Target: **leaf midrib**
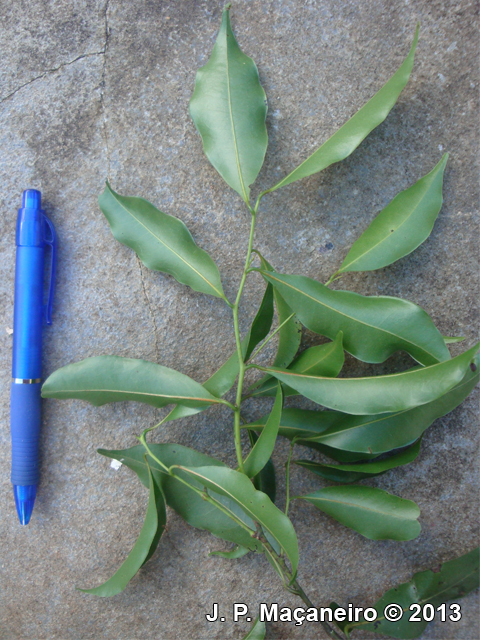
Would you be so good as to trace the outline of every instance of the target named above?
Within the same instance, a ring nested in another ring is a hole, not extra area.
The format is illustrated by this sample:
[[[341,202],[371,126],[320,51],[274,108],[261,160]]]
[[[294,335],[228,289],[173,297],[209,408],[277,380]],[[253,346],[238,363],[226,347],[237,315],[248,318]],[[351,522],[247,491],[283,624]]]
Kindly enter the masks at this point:
[[[229,63],[229,55],[228,36],[227,27],[225,30],[225,40],[226,62],[227,88],[229,112],[232,130],[232,134],[234,146],[234,149],[238,173],[244,199],[248,204],[248,196],[245,187],[242,174],[238,149],[236,132],[233,114],[231,95]],[[227,18],[227,24],[228,22],[228,16]]]
[[[316,501],[329,502],[343,506],[350,507],[364,511],[368,511],[374,513],[384,516],[404,521],[413,522],[417,520],[418,516],[412,519],[405,516],[403,517],[397,516],[393,514],[381,511],[368,507],[360,506],[356,504],[322,497],[308,498],[305,496],[298,496],[301,498],[312,502]]]
[[[191,264],[186,260],[171,247],[168,245],[147,226],[128,209],[123,204],[117,197],[117,195],[114,191],[110,189],[110,192],[117,203],[140,225],[168,250],[172,252],[175,256],[187,266],[209,285],[221,298],[223,293],[217,289],[208,279]]]
[[[56,396],[67,393],[100,393],[104,392],[106,393],[127,394],[145,396],[157,398],[173,399],[188,400],[211,403],[224,403],[221,399],[212,398],[211,400],[207,398],[200,398],[189,396],[158,394],[136,391],[116,390],[110,389],[96,388],[94,389],[65,389],[54,392]]]
[[[436,360],[438,365],[438,360],[435,355],[430,352],[423,347],[411,341],[383,328],[372,325],[366,322],[351,316],[321,301],[295,287],[289,283],[274,277],[269,271],[267,275],[271,278],[289,287],[298,293],[305,296],[320,305],[332,311],[341,315],[350,320],[392,336],[402,341],[402,342],[411,344],[429,355]]]

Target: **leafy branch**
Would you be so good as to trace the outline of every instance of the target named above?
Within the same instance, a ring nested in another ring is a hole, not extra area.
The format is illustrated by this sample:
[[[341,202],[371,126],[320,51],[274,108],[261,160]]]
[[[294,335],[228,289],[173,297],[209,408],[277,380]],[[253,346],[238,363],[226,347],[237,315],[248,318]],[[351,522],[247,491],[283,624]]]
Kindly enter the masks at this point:
[[[143,430],[137,446],[121,451],[99,450],[101,454],[118,460],[131,469],[150,492],[144,525],[128,558],[107,582],[84,592],[100,596],[119,594],[154,552],[165,529],[168,505],[191,525],[237,546],[214,554],[232,560],[251,552],[264,554],[288,592],[299,597],[313,611],[315,607],[297,580],[299,553],[296,532],[288,514],[292,499],[310,504],[368,539],[411,540],[420,534],[419,509],[415,502],[357,482],[413,462],[419,454],[423,432],[438,418],[458,407],[479,381],[480,342],[452,359],[447,345],[462,339],[443,337],[428,314],[410,301],[386,296],[365,296],[352,291],[329,289],[329,285],[347,272],[379,270],[408,255],[429,237],[442,205],[442,189],[447,153],[428,174],[390,201],[355,242],[342,263],[325,284],[304,276],[279,273],[255,247],[255,227],[263,196],[347,158],[392,109],[412,72],[419,31],[418,26],[409,53],[395,75],[327,141],[275,185],[262,191],[252,205],[249,192],[261,169],[267,148],[266,99],[255,63],[241,51],[231,29],[228,6],[223,10],[221,27],[209,61],[198,73],[189,111],[202,140],[206,156],[225,182],[240,195],[251,223],[244,266],[234,303],[225,296],[217,264],[195,241],[182,220],[164,213],[144,198],[121,196],[107,183],[98,201],[116,239],[135,251],[146,267],[166,273],[198,293],[218,297],[231,309],[236,348],[226,362],[203,384],[177,371],[155,363],[113,356],[92,357],[54,372],[43,385],[43,397],[86,400],[95,405],[121,401],[143,402],[159,408],[174,405],[160,422]],[[478,567],[473,571],[474,552],[444,565],[438,578],[425,571],[395,592],[388,592],[377,604],[379,619],[373,626],[367,619],[333,628],[326,622],[321,623],[328,636],[338,640],[360,628],[404,638],[417,637],[425,628],[406,619],[409,603],[434,604],[466,594],[478,585]],[[201,412],[216,404],[227,406],[233,414],[233,444],[238,465],[232,470],[221,461],[177,444],[148,443],[146,436],[167,422]],[[352,378],[342,374],[346,352],[364,363],[382,363],[399,350],[408,353],[415,362],[413,368],[385,375]],[[245,337],[241,335],[239,318],[246,279],[260,275],[265,283],[264,297]],[[283,510],[275,505],[276,487],[272,456],[278,436],[289,438],[290,446],[285,468],[286,501]],[[292,463],[332,483],[306,495],[292,496],[290,481]],[[242,402],[251,397],[261,402],[268,397],[275,397],[270,413],[246,424],[242,417]],[[400,621],[393,623],[381,616],[383,606],[401,593],[405,607]],[[292,459],[296,443],[330,457],[334,463]],[[313,411],[283,406],[285,397],[305,396],[325,409]],[[300,351],[301,325],[330,341]],[[275,337],[276,353],[271,364],[261,365],[254,360]],[[266,625],[257,619],[246,638],[264,638]],[[264,374],[245,390],[245,373],[254,369]],[[250,449],[245,457],[241,429],[249,435]],[[228,395],[236,383],[234,402]],[[278,323],[272,330],[276,310]]]

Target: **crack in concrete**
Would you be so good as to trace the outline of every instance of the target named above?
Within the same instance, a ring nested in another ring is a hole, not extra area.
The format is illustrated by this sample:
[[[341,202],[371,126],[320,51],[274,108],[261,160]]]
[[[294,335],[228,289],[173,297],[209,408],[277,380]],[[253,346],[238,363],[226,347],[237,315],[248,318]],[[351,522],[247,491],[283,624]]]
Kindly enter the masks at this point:
[[[107,177],[110,178],[111,164],[110,160],[109,143],[106,107],[105,103],[106,79],[107,53],[110,35],[110,30],[108,22],[108,13],[110,0],[106,0],[104,12],[105,30],[105,39],[103,53],[103,63],[100,87],[100,100],[103,116],[103,132],[105,143],[105,147],[107,162]]]
[[[17,93],[24,88],[37,81],[44,78],[49,75],[59,71],[65,67],[69,66],[73,64],[82,59],[94,56],[104,55],[106,51],[102,50],[102,51],[83,54],[70,61],[62,63],[57,67],[44,71],[43,73],[28,81],[18,87],[9,94],[4,97],[0,99],[0,104],[6,101],[12,97]]]

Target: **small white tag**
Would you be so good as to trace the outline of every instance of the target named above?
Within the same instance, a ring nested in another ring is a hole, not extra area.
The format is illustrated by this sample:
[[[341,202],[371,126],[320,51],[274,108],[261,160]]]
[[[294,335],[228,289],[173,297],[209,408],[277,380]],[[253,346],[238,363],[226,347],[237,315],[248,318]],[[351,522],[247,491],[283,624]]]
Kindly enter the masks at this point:
[[[117,470],[122,466],[122,462],[118,461],[120,460],[112,459],[110,466],[115,470]]]
[[[6,327],[6,333],[9,335],[13,335],[13,329],[9,327]]]

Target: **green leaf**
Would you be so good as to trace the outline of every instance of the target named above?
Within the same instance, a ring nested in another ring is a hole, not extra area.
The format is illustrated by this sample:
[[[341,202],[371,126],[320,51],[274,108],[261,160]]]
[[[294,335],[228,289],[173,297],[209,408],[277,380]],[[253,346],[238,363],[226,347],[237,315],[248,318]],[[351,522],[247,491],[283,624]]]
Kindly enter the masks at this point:
[[[78,589],[83,592],[102,597],[110,597],[123,591],[128,583],[135,575],[141,567],[153,554],[158,544],[166,524],[166,514],[165,501],[160,487],[153,477],[147,463],[145,462],[149,481],[149,499],[144,523],[138,538],[130,554],[113,576],[100,586],[90,589]]]
[[[265,466],[270,458],[275,446],[283,404],[283,395],[281,385],[277,382],[277,390],[276,399],[269,418],[266,423],[265,427],[250,453],[244,462],[244,470],[249,478],[256,476]]]
[[[177,466],[170,469],[176,474],[182,471],[205,487],[213,492],[224,496],[239,507],[247,517],[260,524],[266,535],[270,535],[284,551],[290,562],[294,575],[298,565],[298,545],[295,531],[291,522],[286,515],[275,506],[265,494],[255,489],[252,483],[246,475],[225,467],[214,466],[194,467]]]
[[[249,359],[254,349],[268,334],[272,325],[274,311],[273,300],[273,289],[272,285],[268,284],[259,309],[253,321],[249,334],[249,340],[245,356],[245,362]]]
[[[479,547],[468,553],[443,564],[439,572],[434,572],[427,570],[415,574],[410,582],[404,583],[386,592],[373,608],[379,613],[375,622],[368,622],[364,620],[348,624],[347,631],[359,630],[376,632],[386,636],[404,639],[410,639],[419,637],[429,623],[423,619],[422,611],[417,617],[422,621],[408,621],[415,611],[408,608],[413,604],[417,604],[422,607],[427,604],[431,604],[435,608],[451,600],[456,601],[479,587]],[[392,622],[385,619],[384,612],[385,608],[392,603],[400,605],[405,613],[397,622]],[[447,616],[450,613],[447,606]]]
[[[219,538],[240,545],[253,551],[263,551],[262,545],[238,524],[228,516],[211,504],[202,499],[197,493],[180,481],[178,477],[166,474],[154,459],[148,459],[153,474],[161,486],[168,506],[175,510],[185,521],[195,528],[206,530]],[[149,444],[149,450],[167,467],[174,465],[187,465],[191,467],[211,466],[226,467],[222,462],[192,449],[176,444]],[[124,450],[114,451],[99,449],[99,453],[107,457],[117,459],[136,473],[144,485],[148,486],[147,466],[144,459],[145,449],[141,445]],[[251,527],[252,535],[255,531],[255,526],[252,520],[246,517],[243,512],[235,503],[221,495],[215,495],[214,497],[233,513]],[[202,489],[202,484],[192,483]]]
[[[340,331],[334,341],[321,345],[312,347],[302,352],[288,368],[288,370],[315,376],[336,377],[340,372],[344,363],[344,354],[342,341],[343,335]],[[275,379],[270,378],[248,395],[254,397],[265,396],[270,396],[275,394],[278,383]],[[283,391],[285,396],[294,395],[298,393],[292,387],[284,386]]]
[[[268,141],[265,119],[267,111],[266,96],[260,84],[256,65],[251,58],[242,53],[231,29],[228,6],[223,11],[221,26],[210,58],[207,64],[197,72],[194,92],[190,102],[190,114],[202,138],[204,151],[209,160],[227,183],[248,203],[249,199],[250,186],[255,180],[263,163]]]
[[[266,494],[274,504],[276,497],[276,479],[275,468],[271,457],[260,472],[251,479],[256,489]],[[248,430],[248,434],[251,446],[253,447],[258,440],[258,435],[252,430]]]
[[[443,336],[443,338],[445,342],[446,345],[450,344],[463,342],[465,339],[465,337],[463,336],[457,337],[451,336]]]
[[[42,388],[42,397],[62,399],[69,398],[86,400],[96,406],[111,402],[124,401],[134,401],[146,403],[156,407],[162,407],[174,402],[190,407],[200,407],[224,401],[211,395],[204,387],[187,376],[172,369],[148,361],[112,356],[97,356],[60,368],[47,379]]]
[[[353,529],[367,538],[377,540],[387,539],[398,540],[411,540],[419,535],[421,527],[417,520],[420,514],[418,506],[412,501],[403,499],[376,488],[358,485],[350,486],[330,486],[298,498],[309,502],[322,511],[326,513],[342,524]]]
[[[417,27],[414,40],[409,53],[402,65],[387,83],[348,121],[316,151],[293,171],[267,192],[271,192],[283,186],[321,171],[330,165],[344,159],[350,155],[373,129],[383,122],[394,105],[408,80],[413,66],[415,49],[417,44],[419,27]]]
[[[353,245],[337,273],[352,271],[368,271],[382,268],[409,254],[428,238],[441,208],[443,200],[442,193],[443,176],[448,154],[445,154],[433,170],[413,185],[396,196],[378,215]]]
[[[208,254],[196,245],[188,229],[182,221],[160,211],[145,199],[136,197],[124,197],[113,191],[107,181],[105,189],[99,198],[99,204],[110,225],[113,235],[118,241],[134,250],[142,262],[149,268],[170,274],[179,282],[187,285],[196,291],[225,299],[218,268]]]
[[[449,413],[463,402],[480,380],[480,357],[478,353],[473,360],[474,371],[468,367],[463,380],[445,394],[429,403],[408,410],[367,416],[353,416],[333,411],[311,411],[296,409],[284,409],[280,423],[279,434],[290,439],[304,437],[300,444],[307,446],[320,444],[339,449],[365,454],[379,455],[388,451],[405,446],[418,439],[435,420]],[[262,427],[254,422],[246,426],[257,430]],[[264,418],[257,422],[264,423]]]
[[[247,548],[238,545],[229,551],[214,551],[207,554],[210,556],[215,556],[220,557],[226,559],[237,559],[242,557],[251,551]]]
[[[257,617],[254,622],[252,627],[248,634],[244,636],[243,640],[264,640],[266,632],[266,627],[264,622]]]
[[[415,367],[404,372],[382,376],[357,378],[332,378],[309,376],[275,368],[257,367],[261,370],[271,374],[283,383],[291,386],[304,396],[317,403],[349,414],[362,415],[401,411],[431,402],[443,395],[461,381],[480,346],[479,342],[473,348],[450,360],[426,367]]]
[[[276,288],[274,288],[274,298],[277,311],[279,327],[277,352],[272,366],[286,367],[292,362],[300,346],[302,331],[301,325],[291,308],[287,304]],[[275,273],[275,271],[271,264],[257,251],[262,264],[262,268]],[[253,390],[270,380],[272,380],[271,376],[264,376],[250,387],[249,391]],[[273,381],[273,388],[276,389],[276,383]]]
[[[328,480],[344,483],[350,483],[377,475],[382,474],[391,469],[411,463],[419,455],[421,442],[420,439],[409,447],[399,453],[384,459],[360,464],[338,465],[324,464],[308,460],[295,460],[294,462],[299,465]]]
[[[302,323],[309,329],[333,340],[341,329],[344,335],[343,339],[344,349],[362,361],[373,363],[381,363],[398,350],[404,350],[421,364],[428,365],[449,359],[450,354],[441,335],[426,312],[411,302],[393,297],[379,296],[370,297],[347,291],[335,291],[312,279],[302,276],[276,274],[261,270],[262,276],[276,288],[295,312]]]

